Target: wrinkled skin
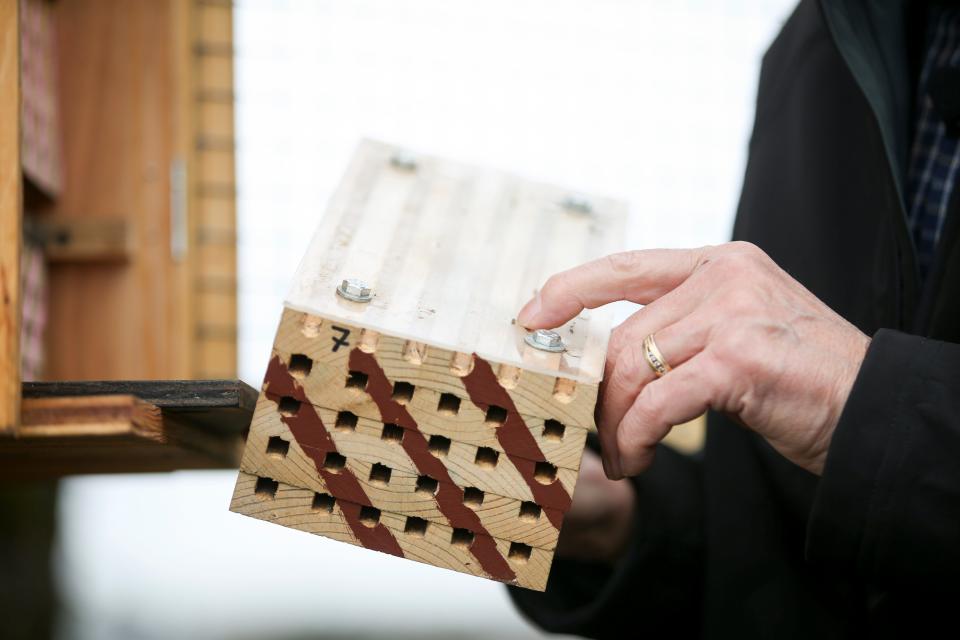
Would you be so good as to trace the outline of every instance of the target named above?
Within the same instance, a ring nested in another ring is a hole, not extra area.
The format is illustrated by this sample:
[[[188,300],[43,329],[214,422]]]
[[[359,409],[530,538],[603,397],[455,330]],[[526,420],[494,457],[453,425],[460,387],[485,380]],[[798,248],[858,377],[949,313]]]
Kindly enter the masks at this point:
[[[871,340],[819,300],[753,244],[738,242],[687,250],[644,250],[615,254],[552,276],[520,313],[517,320],[528,329],[558,327],[584,310],[624,299],[645,305],[615,330],[610,343],[598,414],[604,469],[611,480],[640,473],[652,463],[656,444],[676,425],[695,418],[708,409],[726,413],[767,440],[783,456],[812,473],[821,474],[831,438]],[[658,379],[643,354],[642,341],[650,333],[672,370]]]

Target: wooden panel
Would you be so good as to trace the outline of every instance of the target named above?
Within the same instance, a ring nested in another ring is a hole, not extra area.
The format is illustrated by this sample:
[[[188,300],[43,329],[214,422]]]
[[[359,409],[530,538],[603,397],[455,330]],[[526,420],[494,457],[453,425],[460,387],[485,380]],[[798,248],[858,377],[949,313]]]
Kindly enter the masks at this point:
[[[234,133],[233,104],[229,103],[199,101],[197,105],[199,125],[199,129],[206,135],[211,135],[221,137],[233,137]]]
[[[192,366],[195,376],[234,376],[237,365],[236,342],[236,225],[235,202],[233,71],[233,35],[232,8],[229,2],[212,3],[199,0],[178,0],[185,22],[186,44],[190,53],[186,68],[189,78],[189,104],[185,105],[191,135],[183,143],[183,152],[188,160],[191,243],[194,249],[191,259],[194,296]]]
[[[234,180],[234,157],[232,151],[214,150],[204,150],[197,153],[198,169],[202,181],[218,184],[231,184]],[[208,222],[205,215],[204,223]]]
[[[236,334],[233,327],[215,327],[205,333],[205,337],[197,349],[197,356],[202,365],[197,374],[201,378],[216,378],[228,375],[236,368],[234,364],[236,353]]]
[[[21,428],[16,439],[0,441],[0,479],[33,479],[85,473],[162,471],[187,468],[228,468],[237,465],[244,432],[251,418],[253,390],[237,381],[194,382],[190,381],[55,383],[28,383],[24,388]],[[124,392],[136,392],[144,399]]]
[[[166,415],[218,432],[238,434],[248,429],[257,397],[256,391],[242,381],[231,379],[204,380],[95,381],[49,382],[32,382],[23,384],[23,398],[34,399],[104,395],[130,395],[156,406]]]
[[[20,373],[20,269],[22,234],[22,190],[20,164],[20,104],[19,0],[0,0],[0,123],[0,193],[0,389],[0,434],[14,432],[19,419]]]
[[[399,149],[366,140],[362,143],[319,225],[285,303],[289,308],[458,352],[475,353],[487,360],[594,384],[601,378],[612,318],[611,308],[586,311],[559,329],[568,349],[562,354],[547,354],[524,343],[525,332],[513,321],[517,311],[549,275],[619,249],[625,223],[626,205],[606,198],[592,197],[589,206],[567,206],[570,190],[525,181],[506,174],[419,155],[410,169],[395,161]],[[375,297],[369,305],[347,302],[335,294],[335,287],[343,278],[358,278],[372,285]]]
[[[233,91],[233,57],[218,51],[213,52],[200,50],[198,54],[197,65],[198,85],[201,90],[226,91]]]
[[[196,248],[198,274],[202,274],[203,279],[213,278],[220,280],[235,279],[236,267],[236,246],[231,243],[212,243],[208,241],[200,244]],[[201,318],[197,320],[198,324],[208,320],[216,320],[229,323],[235,326],[235,317],[224,313],[216,318]]]
[[[59,61],[59,95],[63,134],[64,185],[53,212],[62,217],[125,219],[129,227],[133,249],[126,265],[53,265],[50,274],[50,322],[48,326],[47,375],[50,379],[159,378],[189,378],[190,329],[187,320],[190,303],[183,277],[187,267],[174,250],[175,227],[171,221],[174,165],[173,147],[177,125],[172,107],[176,95],[170,2],[115,2],[108,0],[61,0],[56,3]]]
[[[233,35],[232,28],[232,10],[230,2],[211,3],[200,1],[195,3],[197,14],[196,20],[198,25],[198,30],[203,42],[217,43],[228,46],[232,44]]]

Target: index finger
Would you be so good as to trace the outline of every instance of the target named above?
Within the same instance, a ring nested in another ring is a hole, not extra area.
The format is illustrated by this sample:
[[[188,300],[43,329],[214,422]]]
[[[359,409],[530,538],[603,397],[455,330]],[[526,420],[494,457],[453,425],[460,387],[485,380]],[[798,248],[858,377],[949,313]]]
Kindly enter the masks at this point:
[[[615,301],[626,300],[641,304],[647,304],[675,288],[688,278],[702,262],[706,248],[693,249],[668,249],[638,250],[613,254],[557,274],[549,278],[537,295],[524,306],[518,316],[518,322],[527,329],[553,328],[562,325],[586,308],[595,308]]]

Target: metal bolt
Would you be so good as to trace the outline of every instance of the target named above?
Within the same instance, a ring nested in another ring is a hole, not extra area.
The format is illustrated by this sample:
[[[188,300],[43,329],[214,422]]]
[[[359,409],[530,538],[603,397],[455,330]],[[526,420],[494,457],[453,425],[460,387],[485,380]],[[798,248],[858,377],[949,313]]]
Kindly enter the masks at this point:
[[[372,298],[372,290],[368,284],[362,280],[351,278],[342,280],[336,290],[339,295],[344,298],[356,302],[369,302]]]
[[[564,198],[560,205],[569,211],[585,215],[589,215],[593,213],[593,207],[591,201],[583,195],[575,194],[571,194]]]
[[[525,341],[527,344],[537,349],[550,352],[563,352],[565,349],[562,338],[556,331],[546,330],[541,329],[530,333],[526,336]]]
[[[405,171],[415,171],[418,165],[416,157],[412,154],[403,150],[398,150],[391,157],[390,162],[393,167]]]

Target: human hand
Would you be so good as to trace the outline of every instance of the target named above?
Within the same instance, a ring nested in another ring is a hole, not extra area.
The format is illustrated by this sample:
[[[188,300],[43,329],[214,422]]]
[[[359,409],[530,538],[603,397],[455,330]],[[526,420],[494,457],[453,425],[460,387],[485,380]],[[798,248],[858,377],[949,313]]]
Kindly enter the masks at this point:
[[[737,242],[691,250],[646,250],[615,254],[552,276],[534,299],[521,310],[517,320],[528,329],[557,327],[586,309],[623,299],[646,305],[617,328],[611,336],[598,419],[604,466],[610,479],[637,474],[651,464],[656,444],[676,425],[695,418],[709,408],[730,415],[765,438],[777,451],[796,464],[820,475],[831,438],[871,339],[820,301],[752,244]],[[642,341],[650,333],[672,370],[658,379],[645,357]]]
[[[580,468],[580,475],[570,509],[565,515],[557,546],[557,555],[585,561],[614,564],[621,555],[630,537],[636,498],[635,490],[629,480],[610,480],[604,474],[600,457],[590,448],[584,450]]]

